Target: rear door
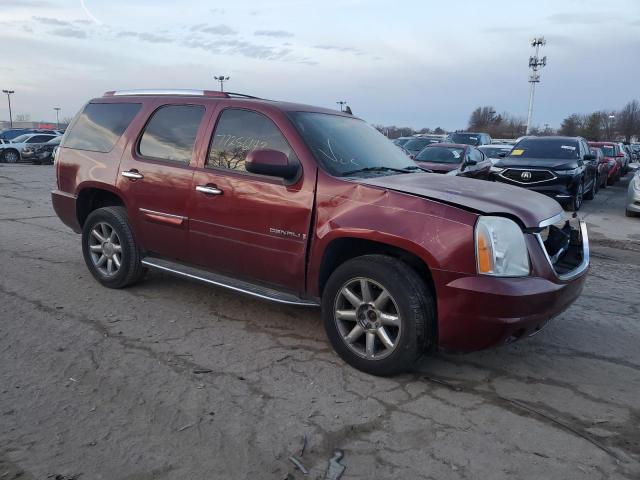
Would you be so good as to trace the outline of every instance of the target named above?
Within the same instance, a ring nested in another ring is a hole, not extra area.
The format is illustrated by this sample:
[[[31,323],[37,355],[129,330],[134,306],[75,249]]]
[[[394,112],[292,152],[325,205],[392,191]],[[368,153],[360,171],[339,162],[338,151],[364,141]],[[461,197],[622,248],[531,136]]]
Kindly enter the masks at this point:
[[[207,115],[207,104],[196,99],[172,102],[155,102],[153,111],[138,135],[128,145],[121,162],[117,184],[119,189],[124,195],[137,238],[143,249],[153,254],[172,259],[187,260],[188,205],[192,180],[199,145],[197,141],[205,127]]]
[[[291,126],[281,112],[268,114],[257,106],[251,109],[229,106],[222,109],[211,129],[209,150],[195,173],[191,197],[191,214],[189,240],[192,262],[217,272],[254,282],[267,284],[301,294],[305,283],[305,255],[315,190],[316,168],[301,169],[301,175],[290,183],[279,178],[253,174],[246,171],[245,160],[248,152],[254,149],[275,149],[287,154],[290,163],[300,163],[298,155],[282,132]]]

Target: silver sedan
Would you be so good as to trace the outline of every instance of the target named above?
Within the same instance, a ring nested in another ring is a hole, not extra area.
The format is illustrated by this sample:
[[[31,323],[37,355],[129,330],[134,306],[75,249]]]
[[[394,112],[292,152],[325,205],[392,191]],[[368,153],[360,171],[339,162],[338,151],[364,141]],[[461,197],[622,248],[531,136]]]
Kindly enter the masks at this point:
[[[629,183],[628,189],[626,209],[626,215],[630,217],[633,216],[640,215],[640,169],[637,169],[634,175]]]

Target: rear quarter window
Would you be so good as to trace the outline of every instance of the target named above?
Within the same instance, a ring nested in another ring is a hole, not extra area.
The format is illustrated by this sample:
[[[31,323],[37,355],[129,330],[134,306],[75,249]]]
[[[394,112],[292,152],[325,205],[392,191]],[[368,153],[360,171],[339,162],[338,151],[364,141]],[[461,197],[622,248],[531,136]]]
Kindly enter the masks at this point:
[[[63,145],[66,148],[85,150],[106,153],[111,151],[114,146],[141,108],[141,104],[137,103],[89,103],[80,114],[78,118],[69,131]]]

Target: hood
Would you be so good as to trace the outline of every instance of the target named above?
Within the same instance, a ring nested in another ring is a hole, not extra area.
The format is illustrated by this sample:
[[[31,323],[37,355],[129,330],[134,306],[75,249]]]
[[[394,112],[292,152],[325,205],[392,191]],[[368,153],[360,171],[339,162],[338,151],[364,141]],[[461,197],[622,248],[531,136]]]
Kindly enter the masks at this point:
[[[358,179],[358,183],[364,184],[410,194],[454,205],[482,214],[494,214],[512,216],[518,218],[526,228],[536,228],[542,221],[563,213],[562,207],[554,200],[541,194],[523,188],[501,183],[465,178],[456,176],[424,173],[413,173],[386,176],[382,177]]]
[[[519,158],[507,157],[499,160],[495,165],[498,167],[509,168],[521,168],[528,169],[526,168],[539,169],[574,169],[578,167],[578,159],[555,159],[533,158]]]
[[[435,162],[431,162],[415,161],[419,166],[433,171],[437,173],[447,173],[454,170],[458,169],[460,166],[460,164],[452,164]]]

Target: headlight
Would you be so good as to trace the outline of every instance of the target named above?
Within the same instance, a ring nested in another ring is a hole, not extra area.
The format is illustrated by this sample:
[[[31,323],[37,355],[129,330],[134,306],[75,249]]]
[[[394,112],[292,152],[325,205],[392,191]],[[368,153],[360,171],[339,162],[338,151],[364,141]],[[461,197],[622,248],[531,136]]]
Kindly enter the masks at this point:
[[[577,174],[579,169],[575,168],[577,169],[560,170],[556,170],[556,173],[561,175],[565,175],[572,176]]]
[[[528,253],[523,232],[515,222],[507,218],[494,216],[481,216],[476,224],[475,235],[477,265],[478,273],[486,275],[501,276],[527,276],[530,272]]]
[[[490,167],[490,172],[493,173],[499,174],[500,173],[504,170],[504,168],[493,166]]]

